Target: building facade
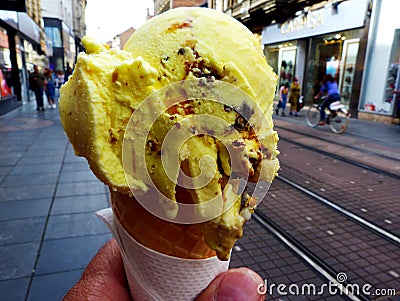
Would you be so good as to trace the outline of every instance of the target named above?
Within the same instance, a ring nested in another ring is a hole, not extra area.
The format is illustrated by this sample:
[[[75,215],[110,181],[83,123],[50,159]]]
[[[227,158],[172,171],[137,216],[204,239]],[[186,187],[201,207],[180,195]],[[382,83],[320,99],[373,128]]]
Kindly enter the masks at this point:
[[[28,78],[29,72],[33,70],[33,65],[44,67],[48,65],[46,42],[46,36],[44,32],[40,1],[38,0],[27,0],[15,10],[0,10],[0,79],[1,85],[0,114],[4,113],[25,102],[30,100],[30,92],[28,88]],[[9,2],[16,2],[14,1],[2,1],[0,7]]]
[[[80,39],[79,40],[79,42],[81,38],[86,35],[86,31],[85,14],[87,0],[73,0],[72,4],[73,8],[73,30],[76,38]]]
[[[304,98],[307,103],[311,103],[314,97],[319,91],[321,81],[326,74],[330,74],[337,80],[342,101],[350,110],[353,118],[357,116],[361,90],[360,90],[364,68],[365,52],[368,36],[371,10],[370,12],[369,0],[350,0],[335,6],[324,4],[311,6],[305,11],[301,11],[296,17],[288,19],[282,23],[275,23],[265,27],[262,32],[262,41],[267,59],[279,77],[279,86],[286,82],[291,83],[294,76],[298,77],[302,85]]]
[[[400,10],[400,1],[394,0],[374,0],[371,15],[371,22],[364,66],[365,71],[363,75],[360,97],[359,108],[359,118],[389,123],[399,122],[400,116],[400,19],[397,15]]]
[[[44,29],[51,41],[52,52],[49,56],[50,62],[50,68],[54,70],[64,70],[68,64],[71,68],[74,64],[78,53],[83,50],[83,46],[81,43],[81,38],[86,34],[85,19],[84,14],[86,5],[86,1],[82,0],[41,0],[43,8]]]
[[[157,15],[170,9],[180,7],[195,7],[193,6],[200,7],[206,7],[208,6],[207,1],[203,0],[154,0],[154,15]]]
[[[372,0],[284,1],[269,0],[265,1],[249,0],[212,0],[210,6],[233,16],[255,33],[260,34],[262,43],[267,60],[279,77],[278,86],[285,82],[290,83],[294,76],[298,77],[302,86],[302,93],[307,104],[313,102],[313,96],[318,92],[320,83],[324,75],[328,73],[334,75],[338,82],[342,101],[350,110],[352,117],[388,123],[398,122],[398,112],[400,93],[400,21],[396,14],[400,9],[400,0]]]
[[[126,43],[135,31],[136,30],[132,27],[130,27],[130,28],[119,34],[114,37],[112,41],[107,42],[108,45],[112,48],[123,49]]]
[[[33,69],[33,65],[38,65],[40,69],[49,68],[64,70],[67,61],[73,67],[78,51],[83,49],[79,39],[84,36],[86,29],[84,23],[84,12],[86,5],[86,0],[63,0],[59,1],[45,0],[27,0],[23,1],[7,0],[2,0],[0,4],[0,81],[1,85],[0,110],[0,115],[5,113],[33,98],[33,93],[29,90],[28,81],[29,74]]]

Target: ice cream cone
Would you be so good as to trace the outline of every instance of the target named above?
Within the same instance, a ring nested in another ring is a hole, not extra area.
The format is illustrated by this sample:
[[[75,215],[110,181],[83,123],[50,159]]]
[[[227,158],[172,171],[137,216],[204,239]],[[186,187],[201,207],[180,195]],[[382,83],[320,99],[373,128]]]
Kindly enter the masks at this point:
[[[111,202],[114,213],[119,222],[132,237],[145,246],[155,251],[171,256],[188,259],[202,259],[215,256],[216,252],[209,248],[205,242],[201,233],[201,224],[185,225],[187,224],[178,224],[163,220],[155,216],[142,207],[135,199],[126,194],[116,192],[111,190]]]
[[[111,208],[107,208],[96,212],[96,215],[103,220],[110,229],[119,246],[124,263],[127,278],[133,300],[154,301],[165,301],[170,300],[179,301],[194,300],[210,283],[216,277],[227,270],[229,266],[229,261],[221,261],[216,256],[200,259],[192,259],[180,258],[166,255],[148,248],[133,238],[119,222]],[[132,201],[132,199],[124,198],[126,200]]]

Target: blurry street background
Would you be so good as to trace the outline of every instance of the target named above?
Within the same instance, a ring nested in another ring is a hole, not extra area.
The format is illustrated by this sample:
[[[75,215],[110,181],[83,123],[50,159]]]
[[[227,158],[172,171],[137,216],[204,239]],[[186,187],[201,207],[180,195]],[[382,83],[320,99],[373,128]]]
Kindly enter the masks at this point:
[[[60,124],[58,109],[49,108],[45,97],[45,111],[37,111],[34,93],[29,89],[28,78],[35,64],[56,74],[56,106],[60,87],[68,76],[69,67],[73,69],[79,52],[84,51],[81,39],[87,34],[114,48],[122,48],[128,39],[145,20],[172,8],[183,6],[198,6],[216,9],[234,17],[251,31],[258,39],[268,62],[278,76],[274,107],[277,103],[279,87],[298,78],[304,106],[297,117],[289,115],[289,103],[285,109],[286,116],[273,115],[275,127],[280,137],[279,143],[281,171],[251,220],[246,224],[244,236],[234,245],[230,267],[246,266],[258,272],[269,284],[268,300],[399,300],[400,292],[400,128],[399,124],[400,94],[400,0],[291,0],[133,1],[61,0],[31,0],[21,1],[1,0],[0,8],[0,299],[9,301],[20,300],[61,300],[68,289],[75,283],[90,260],[112,235],[93,213],[109,206],[108,190],[91,172],[85,159],[76,157]],[[350,125],[346,132],[340,135],[332,133],[326,125],[311,129],[305,123],[306,108],[314,103],[314,95],[318,93],[322,78],[328,74],[333,75],[338,84],[342,103],[351,114]],[[295,292],[302,285],[316,287],[317,291]],[[349,285],[356,289],[346,293],[338,288]],[[335,284],[336,290],[320,289],[329,283]],[[285,292],[278,291],[279,284],[287,287]],[[211,27],[210,34],[219,29]]]

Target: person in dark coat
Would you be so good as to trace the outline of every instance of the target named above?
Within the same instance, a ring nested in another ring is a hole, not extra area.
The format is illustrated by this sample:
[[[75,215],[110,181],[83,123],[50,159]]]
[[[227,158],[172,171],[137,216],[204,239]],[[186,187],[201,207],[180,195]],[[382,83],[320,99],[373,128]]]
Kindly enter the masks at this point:
[[[37,107],[36,110],[41,111],[45,111],[44,104],[43,96],[44,88],[45,77],[44,77],[43,73],[39,72],[39,69],[37,65],[34,65],[34,72],[30,74],[29,79],[29,87],[34,93],[35,94]]]

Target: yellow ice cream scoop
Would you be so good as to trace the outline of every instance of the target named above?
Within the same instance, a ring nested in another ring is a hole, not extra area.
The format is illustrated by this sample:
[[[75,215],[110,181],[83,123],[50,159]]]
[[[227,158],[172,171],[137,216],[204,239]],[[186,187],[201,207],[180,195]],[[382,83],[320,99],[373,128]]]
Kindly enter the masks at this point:
[[[140,56],[158,71],[158,85],[166,85],[173,82],[186,79],[212,76],[218,79],[231,83],[247,92],[261,107],[268,116],[272,112],[272,101],[275,90],[276,76],[264,57],[259,40],[243,25],[228,15],[213,10],[200,8],[178,8],[152,18],[138,29],[124,46],[124,50],[131,52],[135,58]],[[269,125],[272,129],[272,120]]]
[[[151,245],[137,231],[144,228],[135,226],[135,212],[130,212],[126,194],[133,195],[132,202],[141,202],[140,197],[157,190],[160,197],[151,199],[152,203],[160,203],[165,213],[157,216],[178,224],[181,219],[188,223],[187,216],[182,217],[181,203],[196,205],[193,221],[198,222],[202,239],[208,247],[215,251],[220,259],[227,260],[235,241],[241,236],[244,222],[249,219],[259,199],[249,194],[243,183],[271,183],[279,168],[277,146],[278,136],[273,129],[272,114],[272,103],[275,91],[276,77],[263,55],[259,42],[247,28],[229,16],[213,10],[201,8],[178,8],[152,18],[135,32],[122,50],[110,49],[86,37],[82,40],[87,52],[79,54],[73,75],[61,90],[60,108],[61,121],[77,155],[86,157],[95,175],[113,190],[113,206],[129,233],[145,245],[153,247],[155,239]],[[216,200],[219,205],[211,208],[215,211],[210,217],[207,207],[210,200]],[[173,151],[177,154],[173,160],[164,154]],[[175,235],[163,233],[162,240]],[[189,186],[181,185],[189,177]],[[172,253],[168,255],[178,256],[186,252]],[[182,133],[186,133],[187,138],[179,138]],[[206,249],[207,257],[212,253]],[[210,116],[204,119],[197,119],[203,116]]]

